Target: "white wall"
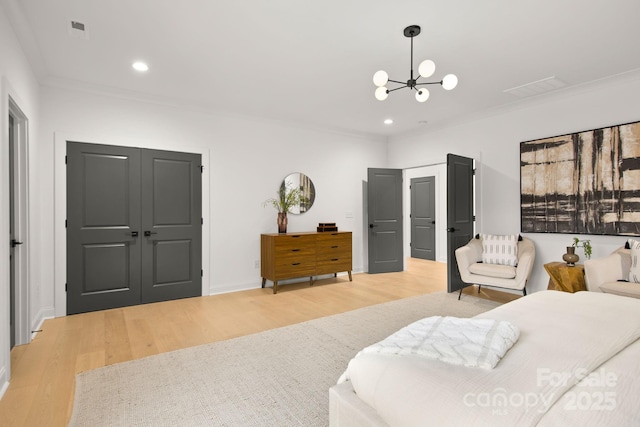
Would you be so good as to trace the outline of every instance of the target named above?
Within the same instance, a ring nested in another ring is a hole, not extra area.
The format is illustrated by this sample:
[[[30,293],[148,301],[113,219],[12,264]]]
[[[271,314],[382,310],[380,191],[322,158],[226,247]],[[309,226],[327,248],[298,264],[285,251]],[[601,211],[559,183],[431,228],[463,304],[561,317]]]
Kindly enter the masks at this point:
[[[205,237],[210,245],[208,281],[210,294],[257,287],[261,285],[260,270],[255,268],[255,261],[260,259],[259,237],[261,233],[277,232],[276,212],[271,206],[263,207],[264,200],[275,196],[282,179],[291,172],[303,172],[314,181],[317,195],[311,211],[301,215],[290,215],[288,231],[314,230],[318,222],[336,222],[340,230],[353,231],[353,271],[364,271],[365,255],[362,230],[363,206],[362,181],[366,179],[367,167],[384,167],[386,163],[386,141],[300,127],[290,124],[245,117],[208,113],[67,89],[47,87],[42,90],[42,117],[41,136],[37,146],[43,160],[38,166],[38,178],[42,186],[41,209],[51,227],[42,231],[43,249],[53,255],[55,230],[61,228],[64,220],[53,223],[54,204],[64,204],[64,184],[54,178],[54,135],[98,143],[189,151],[207,152],[210,160],[208,174],[210,190],[208,211],[210,235]],[[56,308],[56,315],[64,315],[59,295],[64,295],[63,282],[42,289],[43,303]],[[41,264],[42,275],[59,277],[65,266],[59,257],[48,256]]]
[[[38,137],[39,86],[30,66],[23,53],[2,6],[0,6],[0,123],[1,127],[0,138],[0,207],[0,239],[3,243],[0,247],[0,397],[5,392],[10,374],[10,361],[9,284],[9,244],[9,215],[8,134],[9,96],[13,99],[29,120],[28,129],[30,140]],[[30,309],[32,318],[37,317],[40,305],[40,275],[31,270],[31,292],[29,296],[29,306],[24,308]],[[37,261],[38,239],[32,239],[19,249],[31,252],[32,264]],[[31,207],[30,223],[38,222],[37,203],[36,197],[32,192],[30,201]],[[37,154],[30,150],[28,156],[32,159],[38,158]]]
[[[640,120],[640,71],[588,85],[513,104],[509,107],[468,121],[423,133],[392,138],[389,145],[389,168],[405,168],[425,164],[433,164],[445,161],[447,152],[475,158],[479,175],[477,183],[479,200],[476,207],[478,232],[502,234],[518,233],[520,229],[520,197],[519,142]],[[571,244],[573,235],[557,234],[532,234],[526,235],[533,240],[537,251],[535,264],[528,290],[535,291],[546,289],[549,279],[542,265],[552,261],[559,261],[567,246]],[[594,258],[606,255],[624,243],[625,237],[609,236],[581,236],[592,240]]]

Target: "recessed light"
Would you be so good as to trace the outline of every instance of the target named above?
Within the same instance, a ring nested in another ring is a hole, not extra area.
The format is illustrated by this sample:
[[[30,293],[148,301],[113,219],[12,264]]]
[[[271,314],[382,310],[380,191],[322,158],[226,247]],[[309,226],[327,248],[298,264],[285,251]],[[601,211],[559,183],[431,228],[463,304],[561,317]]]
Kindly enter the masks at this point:
[[[393,124],[395,122],[391,119],[385,119],[384,122],[384,124],[389,125]]]
[[[141,72],[145,72],[149,70],[149,68],[147,64],[141,61],[137,61],[133,63],[132,66],[135,70]]]

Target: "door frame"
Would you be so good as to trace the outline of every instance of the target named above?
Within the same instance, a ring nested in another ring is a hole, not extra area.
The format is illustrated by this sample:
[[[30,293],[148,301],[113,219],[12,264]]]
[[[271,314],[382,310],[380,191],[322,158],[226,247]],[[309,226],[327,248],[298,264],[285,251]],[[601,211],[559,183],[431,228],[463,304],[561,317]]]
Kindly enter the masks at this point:
[[[211,274],[210,263],[211,218],[210,213],[210,150],[201,147],[189,146],[182,146],[178,147],[145,140],[122,140],[114,138],[106,138],[89,135],[80,135],[61,132],[54,132],[54,139],[54,259],[54,307],[55,317],[61,317],[66,316],[67,307],[66,300],[66,258],[67,245],[65,221],[67,217],[66,208],[67,190],[66,168],[65,161],[67,141],[79,141],[90,144],[112,145],[170,151],[177,151],[200,154],[204,169],[202,175],[202,267],[203,271],[201,295],[209,295]]]
[[[435,176],[436,210],[436,226],[435,231],[436,237],[436,261],[447,263],[446,244],[446,234],[444,231],[446,228],[446,199],[447,195],[446,174],[446,163],[438,163],[438,164],[419,166],[404,169],[404,181],[403,186],[405,210],[405,227],[404,259],[410,258],[411,254],[410,239],[411,241],[410,206],[410,197],[411,193],[410,186],[411,179],[429,176]]]
[[[446,230],[447,214],[447,172],[446,153],[444,160],[432,163],[415,166],[403,167],[404,180],[403,183],[405,221],[404,232],[404,261],[411,256],[411,249],[409,245],[411,233],[409,213],[410,211],[410,189],[409,187],[411,178],[430,176],[436,176],[436,262],[448,263],[447,246],[447,234]],[[482,230],[482,209],[481,184],[483,163],[482,162],[482,152],[479,152],[464,156],[475,159],[476,170],[474,190],[474,203],[476,215],[476,230]]]
[[[29,139],[29,122],[27,117],[11,95],[7,93],[8,109],[6,116],[2,119],[7,121],[7,136],[8,134],[8,116],[12,115],[14,122],[14,159],[9,159],[7,154],[7,160],[13,162],[14,182],[14,227],[16,236],[24,243],[14,254],[15,274],[14,278],[15,284],[15,316],[14,320],[15,330],[15,345],[21,345],[30,343],[32,338],[30,320],[30,265],[31,249],[29,235]]]

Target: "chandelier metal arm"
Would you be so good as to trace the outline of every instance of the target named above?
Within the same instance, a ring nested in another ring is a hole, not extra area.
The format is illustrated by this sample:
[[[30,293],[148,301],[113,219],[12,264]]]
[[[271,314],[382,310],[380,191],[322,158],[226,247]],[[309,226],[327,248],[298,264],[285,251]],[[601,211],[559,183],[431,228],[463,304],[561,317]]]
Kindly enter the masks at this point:
[[[405,83],[404,85],[393,89],[387,89],[387,93],[388,93],[398,90],[406,88],[407,86]]]
[[[416,87],[418,85],[433,85],[438,84],[442,85],[443,81],[441,80],[442,81],[428,82],[420,83],[416,83]]]

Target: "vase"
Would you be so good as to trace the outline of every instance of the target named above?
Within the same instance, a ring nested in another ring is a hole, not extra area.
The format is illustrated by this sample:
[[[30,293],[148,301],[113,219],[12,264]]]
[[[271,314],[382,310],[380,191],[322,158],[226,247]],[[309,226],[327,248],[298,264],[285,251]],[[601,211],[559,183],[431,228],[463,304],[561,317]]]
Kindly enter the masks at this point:
[[[575,248],[574,246],[566,247],[567,253],[563,255],[563,259],[567,264],[569,266],[575,266],[575,263],[579,260],[579,256],[575,253]]]
[[[287,225],[288,221],[286,212],[278,212],[277,222],[278,226],[278,233],[286,234],[287,230]]]

